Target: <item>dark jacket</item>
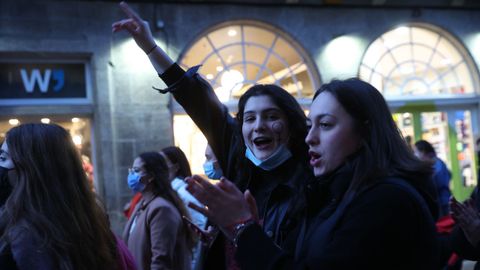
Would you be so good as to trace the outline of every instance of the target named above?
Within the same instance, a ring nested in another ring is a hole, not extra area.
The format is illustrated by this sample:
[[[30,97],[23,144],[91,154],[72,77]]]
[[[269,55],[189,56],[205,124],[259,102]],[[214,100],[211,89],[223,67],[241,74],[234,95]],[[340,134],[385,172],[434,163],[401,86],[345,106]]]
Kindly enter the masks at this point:
[[[271,171],[265,171],[255,166],[244,157],[244,147],[242,142],[240,128],[237,122],[229,113],[227,108],[219,101],[210,85],[197,74],[198,67],[192,68],[185,72],[175,64],[159,77],[169,86],[167,90],[159,90],[164,93],[171,92],[206,137],[217,158],[225,177],[234,182],[242,191],[249,189],[257,201],[259,212],[264,224],[264,232],[280,246],[294,224],[296,219],[290,214],[295,212],[290,207],[297,204],[291,202],[301,193],[301,183],[313,177],[308,165],[307,155],[301,157],[293,156],[283,164]],[[214,243],[207,256],[205,269],[222,269],[226,265],[223,260],[224,244],[220,239]]]
[[[238,243],[237,259],[243,269],[327,269],[331,270],[350,269],[439,269],[437,260],[439,248],[435,230],[434,219],[423,197],[405,180],[398,178],[385,179],[351,197],[351,202],[343,205],[342,201],[347,201],[350,193],[346,193],[351,177],[350,170],[341,169],[332,175],[311,184],[309,191],[308,209],[305,213],[297,241],[297,246],[295,254],[283,251],[271,242],[256,225],[247,227],[240,236]],[[335,217],[336,221],[330,222]],[[338,210],[343,207],[343,211]]]
[[[26,222],[21,221],[17,226],[12,229],[8,235],[8,239],[2,239],[0,242],[0,269],[10,270],[19,269],[19,270],[26,269],[35,269],[44,270],[57,269],[59,268],[52,256],[42,245],[42,241],[40,236],[26,226]]]

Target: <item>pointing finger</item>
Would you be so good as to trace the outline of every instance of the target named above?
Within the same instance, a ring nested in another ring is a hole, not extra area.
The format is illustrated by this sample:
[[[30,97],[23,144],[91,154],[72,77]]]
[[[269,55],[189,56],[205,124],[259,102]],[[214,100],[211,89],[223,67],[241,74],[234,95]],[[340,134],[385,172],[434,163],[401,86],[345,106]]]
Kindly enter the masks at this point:
[[[142,20],[138,14],[132,9],[129,6],[126,2],[122,1],[119,5],[124,12],[126,14],[132,19],[138,22],[141,22]]]

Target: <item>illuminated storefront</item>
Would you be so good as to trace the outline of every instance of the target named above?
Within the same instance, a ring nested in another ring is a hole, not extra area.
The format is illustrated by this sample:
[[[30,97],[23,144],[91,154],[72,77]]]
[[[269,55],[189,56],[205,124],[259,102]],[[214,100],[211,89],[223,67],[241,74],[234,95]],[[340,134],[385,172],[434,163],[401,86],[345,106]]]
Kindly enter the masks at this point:
[[[95,186],[92,150],[92,142],[91,107],[92,101],[89,83],[89,76],[88,65],[86,61],[58,59],[43,59],[35,57],[27,58],[5,58],[0,61],[1,74],[0,79],[0,98],[2,102],[2,112],[0,116],[0,141],[4,141],[7,131],[13,127],[25,123],[35,123],[58,124],[70,132],[73,142],[81,154],[85,171],[93,187]]]
[[[371,43],[362,60],[359,74],[360,78],[370,82],[380,90],[389,102],[399,127],[412,144],[421,139],[429,141],[434,147],[439,157],[447,163],[452,173],[451,187],[457,197],[463,198],[467,196],[477,184],[477,165],[475,150],[475,139],[474,134],[478,133],[478,109],[474,98],[478,96],[478,73],[471,57],[460,42],[447,32],[437,27],[425,24],[413,24],[401,26],[387,32]]]
[[[353,6],[344,1],[338,5],[321,1],[264,1],[217,1],[133,1],[129,3],[149,24],[157,43],[184,68],[201,65],[200,73],[210,84],[231,113],[235,115],[239,96],[254,83],[275,83],[287,89],[308,112],[313,92],[324,82],[358,76],[376,86],[383,93],[402,132],[413,141],[423,138],[433,143],[440,157],[446,161],[454,176],[452,187],[457,198],[464,199],[478,182],[475,140],[480,137],[479,120],[480,10],[468,7],[472,1],[453,1],[466,6],[464,9],[441,3],[437,9],[415,3],[391,2]],[[170,95],[161,95],[151,87],[164,88],[144,53],[126,33],[111,33],[111,22],[124,18],[117,1],[24,1],[4,0],[0,13],[0,141],[11,126],[29,122],[47,122],[60,124],[70,131],[81,153],[91,160],[97,192],[104,198],[115,231],[120,232],[125,221],[121,209],[133,194],[126,184],[126,176],[136,156],[143,151],[156,151],[173,144],[180,146],[187,154],[194,173],[202,173],[206,140],[182,109]]]

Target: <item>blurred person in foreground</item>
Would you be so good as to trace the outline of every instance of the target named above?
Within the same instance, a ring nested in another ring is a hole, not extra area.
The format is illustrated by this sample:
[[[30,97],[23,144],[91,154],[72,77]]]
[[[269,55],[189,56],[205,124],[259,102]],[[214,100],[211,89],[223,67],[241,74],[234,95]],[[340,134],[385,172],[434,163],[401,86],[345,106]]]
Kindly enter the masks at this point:
[[[125,269],[118,263],[121,255],[117,250],[116,238],[110,230],[107,216],[91,189],[83,167],[81,159],[69,133],[61,127],[53,124],[23,124],[8,131],[0,152],[0,167],[7,171],[7,176],[11,189],[11,193],[0,211],[0,269]]]

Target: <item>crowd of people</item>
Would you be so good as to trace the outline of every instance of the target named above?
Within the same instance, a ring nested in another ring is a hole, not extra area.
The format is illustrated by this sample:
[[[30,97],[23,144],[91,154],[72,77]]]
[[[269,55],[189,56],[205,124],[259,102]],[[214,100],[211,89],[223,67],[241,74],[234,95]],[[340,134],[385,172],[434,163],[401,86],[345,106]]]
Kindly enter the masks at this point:
[[[321,86],[315,94],[307,117],[294,97],[276,84],[254,85],[239,98],[237,115],[233,117],[218,99],[209,83],[197,73],[199,66],[184,71],[155,43],[148,25],[124,2],[119,5],[128,17],[112,24],[112,31],[127,31],[148,57],[153,67],[168,87],[158,92],[173,95],[208,140],[203,171],[209,179],[219,179],[215,183],[199,175],[192,175],[187,158],[180,148],[173,146],[141,153],[134,159],[125,182],[135,195],[125,209],[127,220],[121,239],[110,230],[108,217],[100,199],[96,197],[68,131],[54,124],[23,124],[9,130],[0,150],[0,269],[173,269],[178,270],[205,269],[447,269],[452,252],[467,259],[478,260],[480,256],[480,200],[475,191],[470,200],[460,203],[451,197],[449,186],[451,175],[445,163],[436,156],[434,148],[426,141],[417,141],[412,150],[402,136],[381,93],[371,85],[358,79],[334,80]],[[451,216],[457,224],[451,233],[439,235],[437,220]]]

